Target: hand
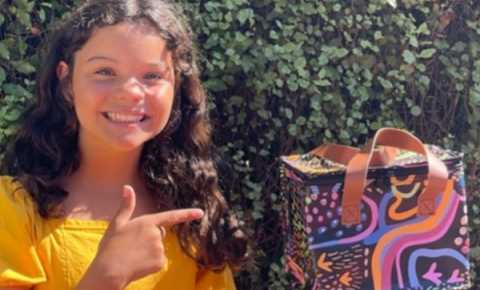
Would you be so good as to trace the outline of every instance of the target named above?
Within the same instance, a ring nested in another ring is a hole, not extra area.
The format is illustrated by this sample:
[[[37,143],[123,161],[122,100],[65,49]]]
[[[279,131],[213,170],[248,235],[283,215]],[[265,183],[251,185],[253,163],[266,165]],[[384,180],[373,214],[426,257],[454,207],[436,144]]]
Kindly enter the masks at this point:
[[[100,243],[96,256],[84,278],[93,272],[97,277],[88,280],[96,281],[97,285],[102,284],[101,289],[122,289],[131,282],[162,269],[166,261],[163,241],[165,228],[181,223],[199,219],[203,216],[203,211],[199,209],[187,209],[173,210],[160,213],[144,215],[131,219],[134,211],[136,202],[135,192],[131,186],[125,185],[122,204],[106,231]],[[79,288],[89,289],[84,284]],[[83,278],[79,285],[82,285]]]

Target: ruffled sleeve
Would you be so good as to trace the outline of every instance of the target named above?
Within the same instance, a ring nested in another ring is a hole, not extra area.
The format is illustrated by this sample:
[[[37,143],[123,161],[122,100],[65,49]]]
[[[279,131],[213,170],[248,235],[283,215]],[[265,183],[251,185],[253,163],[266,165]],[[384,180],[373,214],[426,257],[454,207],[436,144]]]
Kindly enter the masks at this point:
[[[31,199],[19,185],[19,183],[13,183],[12,178],[4,176],[0,178],[0,287],[11,286],[32,286],[46,281],[46,276],[36,249],[35,229],[36,227],[35,222],[39,222]]]
[[[195,290],[236,290],[232,272],[228,266],[219,272],[210,271],[208,270],[200,271],[197,277],[197,281]]]

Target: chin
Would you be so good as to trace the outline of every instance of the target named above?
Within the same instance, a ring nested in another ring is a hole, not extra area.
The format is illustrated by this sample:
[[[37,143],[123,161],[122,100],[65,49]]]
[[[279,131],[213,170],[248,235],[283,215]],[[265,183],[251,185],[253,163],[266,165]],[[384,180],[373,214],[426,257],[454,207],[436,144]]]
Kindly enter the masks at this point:
[[[134,140],[128,139],[125,139],[121,140],[115,140],[117,141],[111,143],[112,151],[125,152],[129,152],[138,150],[143,148],[144,144],[149,140],[139,139]]]

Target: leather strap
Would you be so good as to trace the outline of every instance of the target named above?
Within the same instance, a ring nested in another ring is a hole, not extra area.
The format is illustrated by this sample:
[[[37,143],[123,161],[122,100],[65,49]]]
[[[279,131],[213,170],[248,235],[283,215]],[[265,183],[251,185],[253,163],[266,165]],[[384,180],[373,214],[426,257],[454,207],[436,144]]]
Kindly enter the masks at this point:
[[[368,170],[371,164],[374,148],[379,145],[394,147],[415,152],[426,156],[428,167],[427,182],[424,190],[417,199],[418,211],[418,215],[430,215],[434,213],[435,209],[435,197],[444,190],[447,183],[448,176],[448,172],[445,164],[432,154],[420,140],[408,132],[403,130],[392,128],[384,128],[377,131],[373,139],[359,152],[350,160],[347,166],[342,203],[342,225],[352,225],[360,223],[360,206],[365,187]]]
[[[308,152],[317,156],[322,157],[343,165],[347,166],[351,159],[362,150],[358,148],[344,145],[332,144],[324,144]],[[398,148],[384,146],[380,146],[377,148],[375,148],[372,158],[371,162],[371,166],[386,166],[392,163],[395,159],[395,157],[398,152]]]
[[[309,153],[314,155],[328,159],[337,163],[342,164],[346,166],[351,159],[361,150],[354,147],[344,145],[332,144],[324,144],[310,151]]]

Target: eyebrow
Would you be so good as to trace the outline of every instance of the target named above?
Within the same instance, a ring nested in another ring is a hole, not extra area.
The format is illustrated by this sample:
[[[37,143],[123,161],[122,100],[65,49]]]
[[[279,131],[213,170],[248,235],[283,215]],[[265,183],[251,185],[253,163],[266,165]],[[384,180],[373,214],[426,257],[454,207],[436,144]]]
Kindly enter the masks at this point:
[[[157,62],[153,62],[147,63],[148,66],[158,68],[162,70],[166,70],[168,67],[167,63],[163,61],[159,61]]]
[[[89,58],[88,57],[87,62],[91,62],[97,60],[106,60],[114,62],[117,62],[117,60],[109,57],[103,56],[94,56]]]
[[[157,61],[155,62],[151,62],[147,64],[147,65],[151,67],[155,67],[161,69],[161,70],[165,70],[169,67],[165,61]],[[113,62],[118,62],[116,59],[105,56],[94,56],[87,59],[87,62],[91,62],[97,60],[105,60]]]

